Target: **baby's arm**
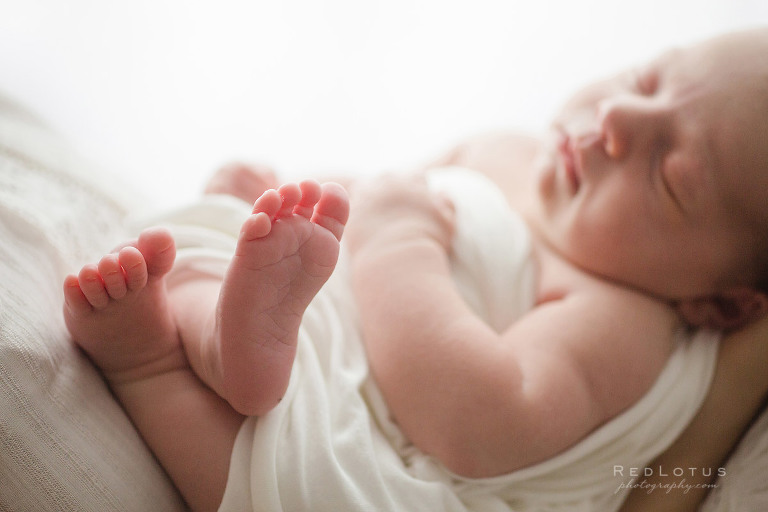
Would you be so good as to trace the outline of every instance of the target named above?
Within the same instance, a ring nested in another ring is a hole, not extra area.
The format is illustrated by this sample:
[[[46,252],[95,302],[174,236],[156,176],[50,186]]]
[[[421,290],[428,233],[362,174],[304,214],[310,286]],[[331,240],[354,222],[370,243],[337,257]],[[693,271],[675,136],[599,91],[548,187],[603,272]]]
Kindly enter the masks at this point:
[[[441,201],[427,198],[426,187],[418,183],[397,181],[357,199],[348,235],[351,248],[354,282],[371,369],[394,416],[403,431],[416,446],[441,460],[450,469],[462,475],[477,477],[497,475],[537,462],[560,452],[639,398],[652,383],[669,355],[674,315],[653,301],[606,285],[612,292],[572,294],[539,306],[504,334],[496,333],[468,309],[451,280],[446,249],[450,234],[450,217]]]

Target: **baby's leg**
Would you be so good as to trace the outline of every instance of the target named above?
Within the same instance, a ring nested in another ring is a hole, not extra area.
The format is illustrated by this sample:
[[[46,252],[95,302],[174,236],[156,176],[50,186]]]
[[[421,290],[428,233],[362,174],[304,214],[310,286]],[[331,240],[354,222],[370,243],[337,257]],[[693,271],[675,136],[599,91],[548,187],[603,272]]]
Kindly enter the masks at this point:
[[[136,244],[104,257],[98,264],[85,266],[78,276],[67,276],[64,287],[65,299],[64,315],[67,325],[75,340],[101,370],[109,385],[144,438],[193,510],[216,510],[224,491],[232,447],[243,418],[224,401],[204,385],[191,370],[181,344],[163,277],[171,269],[175,256],[175,247],[169,233],[161,230],[150,230],[143,233]]]
[[[261,415],[276,406],[287,388],[295,354],[299,326],[306,307],[332,273],[339,255],[339,241],[349,213],[349,202],[344,189],[336,184],[320,185],[312,180],[265,192],[254,204],[253,213],[243,225],[235,254],[224,278],[213,316],[205,319],[181,305],[199,296],[211,297],[205,290],[216,286],[212,281],[196,280],[173,290],[178,323],[190,362],[201,377],[239,412],[246,415]]]
[[[296,349],[299,324],[306,307],[331,274],[339,255],[339,242],[349,211],[348,197],[341,186],[308,181],[265,192],[255,203],[253,213],[243,224],[236,252],[223,281],[200,276],[166,290],[165,276],[171,268],[176,254],[172,237],[164,230],[149,230],[142,233],[135,247],[129,246],[102,258],[98,265],[85,266],[78,276],[68,276],[65,281],[65,319],[72,336],[100,369],[119,401],[193,510],[214,510],[220,502],[226,483],[230,455],[243,415],[260,415],[277,405],[287,386]]]

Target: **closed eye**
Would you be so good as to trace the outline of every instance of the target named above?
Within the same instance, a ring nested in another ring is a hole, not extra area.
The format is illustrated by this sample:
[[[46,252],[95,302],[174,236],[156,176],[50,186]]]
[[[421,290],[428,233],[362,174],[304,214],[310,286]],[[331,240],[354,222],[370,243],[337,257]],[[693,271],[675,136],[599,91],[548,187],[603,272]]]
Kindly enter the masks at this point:
[[[651,171],[650,174],[653,184],[659,187],[661,192],[671,200],[676,206],[680,207],[681,205],[673,187],[672,187],[665,170],[665,152],[660,149],[652,152],[649,163]]]
[[[658,179],[661,183],[664,192],[668,197],[680,211],[684,211],[684,206],[680,199],[680,198],[671,182],[669,178],[669,169],[668,162],[665,162],[663,158],[659,157],[655,165],[656,165]]]
[[[666,191],[669,196],[678,207],[678,208],[682,209],[682,204],[679,199],[674,189],[671,185],[663,170],[660,174],[661,176],[661,180]]]

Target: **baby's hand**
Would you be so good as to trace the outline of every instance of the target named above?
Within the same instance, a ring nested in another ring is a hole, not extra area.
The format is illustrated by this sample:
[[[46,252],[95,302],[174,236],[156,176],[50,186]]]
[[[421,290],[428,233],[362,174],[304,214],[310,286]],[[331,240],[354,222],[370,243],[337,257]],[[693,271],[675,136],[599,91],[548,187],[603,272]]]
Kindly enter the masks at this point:
[[[421,175],[387,175],[357,184],[351,193],[352,197],[351,216],[345,232],[345,238],[352,255],[371,243],[388,243],[426,237],[435,241],[447,250],[453,235],[455,223],[455,214],[453,205],[447,197],[433,192],[428,188],[425,178]]]

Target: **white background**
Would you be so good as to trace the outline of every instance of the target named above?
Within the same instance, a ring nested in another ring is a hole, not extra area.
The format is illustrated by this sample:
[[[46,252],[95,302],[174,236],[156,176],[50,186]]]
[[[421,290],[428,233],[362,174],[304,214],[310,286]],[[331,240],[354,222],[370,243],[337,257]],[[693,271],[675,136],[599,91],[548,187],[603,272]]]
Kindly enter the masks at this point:
[[[450,0],[221,0],[208,2],[184,0],[0,0],[0,88],[30,106],[70,138],[82,153],[114,172],[125,174],[153,197],[173,204],[192,198],[202,187],[207,175],[218,165],[234,158],[269,162],[289,177],[328,172],[367,173],[419,163],[466,135],[492,128],[511,127],[537,131],[545,127],[554,110],[577,86],[646,59],[669,46],[688,43],[729,29],[768,23],[768,3],[764,0]]]

